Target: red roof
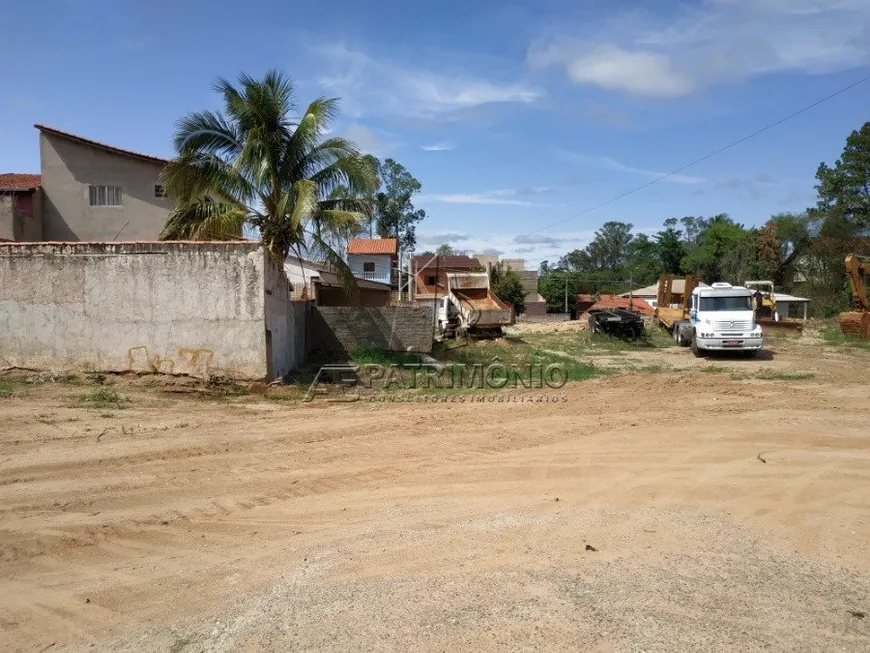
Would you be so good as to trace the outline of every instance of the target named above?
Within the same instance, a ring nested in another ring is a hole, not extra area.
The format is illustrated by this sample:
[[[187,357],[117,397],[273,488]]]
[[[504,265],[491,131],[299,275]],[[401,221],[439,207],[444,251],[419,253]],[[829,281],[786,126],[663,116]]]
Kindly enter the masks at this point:
[[[478,259],[463,255],[442,255],[438,256],[424,255],[418,255],[414,257],[414,266],[416,271],[419,272],[425,269],[456,270],[469,270],[482,267]]]
[[[363,239],[359,238],[350,240],[347,249],[347,254],[366,255],[396,255],[398,252],[398,242],[396,238]]]
[[[32,191],[41,186],[41,175],[28,173],[0,173],[0,192]]]
[[[645,301],[639,298],[633,298],[631,304],[631,309],[629,306],[629,298],[625,298],[614,295],[599,295],[597,303],[592,295],[577,295],[578,312],[583,313],[593,309],[601,309],[618,308],[628,310],[639,314],[652,316],[655,312],[653,308]]]
[[[44,133],[65,138],[82,144],[91,146],[112,153],[129,156],[143,160],[164,165],[168,163],[168,159],[153,156],[129,150],[119,148],[56,129],[51,127],[35,123],[34,127]]]

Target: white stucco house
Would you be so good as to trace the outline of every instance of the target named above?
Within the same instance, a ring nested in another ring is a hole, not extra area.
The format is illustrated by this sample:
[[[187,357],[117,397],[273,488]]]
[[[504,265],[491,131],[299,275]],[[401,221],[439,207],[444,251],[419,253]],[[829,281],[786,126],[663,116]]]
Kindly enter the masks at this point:
[[[388,238],[366,239],[359,238],[350,240],[347,249],[347,261],[353,273],[357,278],[369,281],[388,284],[395,289],[397,284],[398,242],[396,238]]]

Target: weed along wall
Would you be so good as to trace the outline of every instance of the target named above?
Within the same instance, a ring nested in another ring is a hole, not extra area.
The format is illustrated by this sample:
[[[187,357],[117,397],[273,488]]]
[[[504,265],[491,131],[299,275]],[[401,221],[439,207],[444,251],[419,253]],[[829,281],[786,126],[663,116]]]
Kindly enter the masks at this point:
[[[310,330],[311,340],[311,351],[315,356],[319,354],[345,354],[359,348],[373,348],[397,351],[408,351],[431,352],[433,339],[433,314],[431,308],[405,306],[391,307],[320,307],[312,307]]]
[[[290,297],[286,278],[257,243],[138,242],[134,243],[0,243],[0,366],[36,369],[155,372],[201,376],[220,374],[239,379],[264,379],[286,374],[297,362],[288,341],[291,328],[299,322],[291,317]]]

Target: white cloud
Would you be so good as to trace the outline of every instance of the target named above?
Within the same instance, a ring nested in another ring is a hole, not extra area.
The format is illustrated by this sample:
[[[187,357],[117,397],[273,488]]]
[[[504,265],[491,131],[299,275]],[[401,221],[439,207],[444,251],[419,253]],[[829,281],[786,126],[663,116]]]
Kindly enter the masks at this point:
[[[432,250],[439,245],[445,243],[452,244],[455,249],[469,254],[480,253],[499,252],[503,258],[524,258],[526,262],[526,269],[536,269],[541,260],[548,259],[552,262],[571,250],[585,247],[595,235],[593,230],[540,234],[520,235],[501,233],[445,233],[421,231],[417,235],[417,252]]]
[[[673,98],[687,95],[700,88],[774,73],[793,72],[824,74],[870,64],[870,3],[866,0],[703,0],[699,5],[681,4],[674,15],[625,14],[609,26],[596,26],[596,32],[535,42],[529,49],[527,60],[532,68],[560,67],[572,82],[643,97]]]
[[[695,84],[686,74],[675,69],[668,55],[640,50],[631,51],[612,44],[602,44],[586,48],[579,48],[572,43],[550,44],[547,48],[530,51],[530,63],[537,67],[556,65],[563,66],[569,79],[578,84],[591,84],[605,89],[652,97],[670,98],[685,95],[693,90]]]
[[[664,172],[646,169],[627,165],[611,157],[594,156],[561,150],[557,152],[562,158],[575,163],[605,168],[611,170],[650,177],[666,182],[682,184],[700,184],[706,182],[706,178],[680,174],[670,174]]]
[[[372,56],[340,44],[314,47],[316,53],[331,71],[317,80],[329,92],[334,92],[342,97],[346,108],[360,116],[377,113],[410,117],[431,116],[494,103],[531,104],[540,97],[540,92],[521,81],[500,81],[472,75],[463,70],[435,72],[431,70],[409,66],[405,63]]]
[[[550,189],[531,189],[526,187],[518,189],[499,189],[489,190],[477,193],[435,194],[420,195],[417,199],[421,202],[430,201],[455,204],[510,206],[535,206],[539,207],[551,205],[530,202],[525,200],[517,199],[518,196],[536,194],[529,190],[543,192]]]
[[[389,153],[395,149],[396,145],[385,140],[376,132],[370,128],[357,122],[352,122],[342,130],[343,136],[357,145],[362,152],[372,154],[376,156],[383,156]]]
[[[436,143],[434,144],[421,146],[421,149],[425,151],[435,152],[440,151],[446,151],[453,150],[454,146],[449,144],[443,143]]]

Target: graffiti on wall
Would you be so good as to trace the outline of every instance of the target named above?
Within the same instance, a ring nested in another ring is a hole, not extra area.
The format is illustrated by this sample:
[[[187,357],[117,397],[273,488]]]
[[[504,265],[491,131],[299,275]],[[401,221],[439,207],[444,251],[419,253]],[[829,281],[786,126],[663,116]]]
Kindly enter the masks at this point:
[[[214,355],[213,349],[205,348],[179,348],[175,356],[150,355],[148,347],[143,345],[128,349],[128,371],[172,374],[187,374],[197,376],[203,376],[224,371],[213,365]]]

